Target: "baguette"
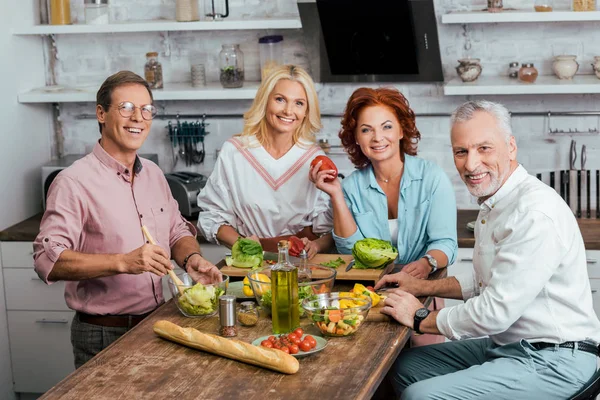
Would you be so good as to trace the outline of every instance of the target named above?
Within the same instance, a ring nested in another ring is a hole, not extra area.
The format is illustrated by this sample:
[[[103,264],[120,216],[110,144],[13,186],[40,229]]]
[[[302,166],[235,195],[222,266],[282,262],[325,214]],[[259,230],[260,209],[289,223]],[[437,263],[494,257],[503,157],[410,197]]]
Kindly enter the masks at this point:
[[[239,361],[270,369],[287,374],[293,374],[297,372],[299,368],[299,363],[296,358],[279,350],[256,346],[239,340],[231,339],[227,339],[216,335],[203,333],[193,328],[189,327],[183,328],[166,320],[162,320],[155,323],[153,327],[154,332],[163,338],[197,349]]]

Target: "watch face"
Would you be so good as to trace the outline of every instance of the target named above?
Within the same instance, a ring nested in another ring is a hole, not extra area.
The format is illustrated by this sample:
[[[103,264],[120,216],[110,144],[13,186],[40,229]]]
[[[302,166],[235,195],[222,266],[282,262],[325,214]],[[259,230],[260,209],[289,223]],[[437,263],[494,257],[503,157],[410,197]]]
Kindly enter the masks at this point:
[[[425,318],[428,316],[429,312],[429,310],[425,308],[422,308],[417,310],[415,316],[421,318]]]

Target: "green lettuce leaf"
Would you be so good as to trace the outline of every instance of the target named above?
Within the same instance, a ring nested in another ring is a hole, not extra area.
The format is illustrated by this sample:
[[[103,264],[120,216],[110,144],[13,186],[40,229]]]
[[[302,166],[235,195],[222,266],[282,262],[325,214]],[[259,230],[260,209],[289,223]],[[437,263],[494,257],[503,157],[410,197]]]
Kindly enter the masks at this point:
[[[394,261],[398,255],[398,251],[390,242],[378,239],[370,238],[366,238],[355,242],[352,251],[355,261],[354,268],[361,269],[379,269],[383,268]]]

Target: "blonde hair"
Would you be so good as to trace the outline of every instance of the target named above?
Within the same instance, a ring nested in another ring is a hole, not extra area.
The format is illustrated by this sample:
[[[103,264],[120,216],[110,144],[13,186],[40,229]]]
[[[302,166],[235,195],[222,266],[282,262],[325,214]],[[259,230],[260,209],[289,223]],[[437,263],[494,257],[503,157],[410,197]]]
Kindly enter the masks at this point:
[[[258,140],[263,146],[270,141],[267,132],[266,111],[269,98],[277,83],[281,80],[286,79],[300,83],[303,87],[307,96],[307,112],[305,117],[298,129],[293,135],[293,144],[298,143],[300,139],[312,143],[316,141],[316,134],[322,127],[317,93],[312,79],[308,73],[301,67],[293,65],[282,65],[273,69],[259,87],[251,107],[244,115],[244,127],[240,137],[256,136]]]

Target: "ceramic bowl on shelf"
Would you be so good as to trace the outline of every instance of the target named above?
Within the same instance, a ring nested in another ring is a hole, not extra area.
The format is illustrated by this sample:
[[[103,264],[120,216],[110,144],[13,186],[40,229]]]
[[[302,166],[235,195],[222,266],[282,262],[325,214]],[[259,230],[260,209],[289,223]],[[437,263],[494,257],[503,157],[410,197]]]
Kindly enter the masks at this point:
[[[579,69],[579,65],[577,61],[575,55],[560,55],[555,57],[552,66],[553,71],[558,78],[562,80],[569,80],[573,78]]]
[[[476,58],[467,58],[458,60],[459,64],[456,68],[457,73],[463,82],[472,82],[478,79],[482,71],[482,68],[480,64],[480,59]]]

